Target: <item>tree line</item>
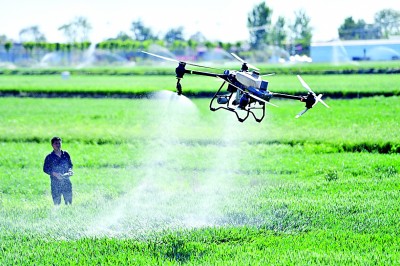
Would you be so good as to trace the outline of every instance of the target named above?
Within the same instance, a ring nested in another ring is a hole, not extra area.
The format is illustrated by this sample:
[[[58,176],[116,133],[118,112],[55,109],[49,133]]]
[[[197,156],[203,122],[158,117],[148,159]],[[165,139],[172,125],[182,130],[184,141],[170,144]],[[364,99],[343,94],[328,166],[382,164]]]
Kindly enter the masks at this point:
[[[210,48],[220,47],[226,50],[264,50],[269,46],[279,47],[290,54],[309,55],[313,29],[310,25],[311,19],[304,10],[295,11],[292,21],[280,15],[276,21],[272,21],[273,11],[264,1],[252,8],[247,17],[247,27],[249,31],[250,39],[233,43],[207,40],[201,32],[197,32],[187,39],[184,38],[184,27],[171,28],[162,37],[154,33],[153,29],[147,26],[139,19],[131,23],[130,32],[121,32],[116,36],[97,44],[97,47],[110,50],[117,49],[127,50],[132,49],[145,49],[154,43],[168,48],[174,51],[183,50],[187,47],[194,49],[200,45]],[[27,51],[31,51],[36,48],[51,51],[78,49],[87,49],[90,45],[89,37],[92,27],[86,17],[77,17],[57,29],[62,32],[66,38],[66,43],[47,43],[45,35],[40,30],[37,25],[22,29],[19,33],[20,42]],[[351,17],[346,18],[343,23],[338,29],[339,38],[344,40],[367,39],[376,39],[387,38],[391,35],[400,35],[400,12],[392,9],[385,9],[375,13],[374,24],[368,24],[362,19],[356,21]],[[14,43],[4,35],[0,35],[0,42],[8,52]]]
[[[355,21],[352,16],[345,18],[345,19],[338,29],[338,34],[340,39],[345,40],[355,40],[378,39],[386,39],[393,35],[400,35],[400,12],[392,9],[384,9],[375,13],[374,18],[374,23],[368,24],[362,19]]]

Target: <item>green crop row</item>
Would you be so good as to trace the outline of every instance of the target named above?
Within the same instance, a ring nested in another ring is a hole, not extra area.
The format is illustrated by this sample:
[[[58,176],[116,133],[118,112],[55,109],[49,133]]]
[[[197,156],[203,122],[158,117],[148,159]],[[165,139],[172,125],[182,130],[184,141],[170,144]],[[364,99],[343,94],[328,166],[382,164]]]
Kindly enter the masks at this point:
[[[23,96],[25,95],[49,97],[55,96],[84,97],[134,97],[138,95],[148,94],[155,91],[166,90],[175,91],[176,81],[174,75],[168,76],[128,76],[124,77],[96,76],[77,76],[71,75],[68,79],[64,79],[60,76],[0,76],[0,92],[4,95],[12,95]],[[365,96],[384,95],[391,96],[400,94],[400,75],[306,75],[302,77],[315,92],[324,94],[335,98],[352,96],[352,98]],[[191,96],[204,96],[211,97],[216,91],[222,83],[217,80],[212,78],[187,75],[181,82],[183,88],[184,94]],[[281,75],[273,76],[266,78],[269,82],[269,89],[273,92],[303,94],[307,93],[295,75],[289,76]]]
[[[333,64],[331,63],[314,63],[310,64],[306,63],[288,64],[256,64],[262,73],[270,73],[272,72],[285,75],[300,74],[388,74],[400,73],[400,70],[398,61],[386,61],[384,62],[354,62]],[[4,68],[0,68],[0,75],[56,75],[60,74],[64,71],[68,71],[73,74],[82,75],[115,75],[119,76],[132,75],[169,75],[173,74],[177,64],[168,62],[160,64],[158,60],[157,65],[147,66],[149,65],[137,65],[133,67],[129,66],[121,67],[115,66],[87,67],[81,68],[75,67],[65,68],[67,67],[25,68],[18,68],[12,69]],[[208,62],[200,62],[197,64],[202,64],[206,66],[210,66],[222,69],[240,70],[240,63],[234,62],[228,64],[218,65],[218,63]],[[197,69],[191,66],[187,69]],[[169,67],[165,67],[166,63]]]
[[[326,108],[322,105],[316,106],[299,119],[293,117],[304,108],[304,104],[296,101],[280,100],[274,102],[279,108],[267,106],[266,116],[260,124],[250,118],[243,123],[239,123],[233,113],[222,110],[210,112],[208,99],[196,99],[192,101],[183,96],[180,97],[171,92],[161,92],[153,99],[89,99],[71,98],[67,99],[17,98],[0,98],[0,111],[2,123],[0,125],[0,141],[47,142],[52,135],[63,135],[74,141],[86,143],[114,143],[137,142],[143,139],[154,139],[157,125],[148,121],[158,121],[159,123],[175,125],[190,144],[213,143],[217,137],[223,137],[218,129],[218,125],[225,120],[232,124],[231,131],[226,133],[227,137],[239,135],[249,143],[283,143],[293,146],[300,145],[336,151],[360,151],[399,152],[400,137],[395,129],[399,127],[398,115],[400,106],[398,97],[378,97],[348,100],[325,100],[332,108]]]

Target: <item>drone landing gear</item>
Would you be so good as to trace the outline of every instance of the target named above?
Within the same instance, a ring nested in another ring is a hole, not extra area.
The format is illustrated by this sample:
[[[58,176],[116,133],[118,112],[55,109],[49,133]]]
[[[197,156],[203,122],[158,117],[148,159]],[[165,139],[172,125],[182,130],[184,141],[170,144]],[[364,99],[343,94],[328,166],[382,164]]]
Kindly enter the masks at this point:
[[[227,111],[234,112],[239,122],[244,122],[250,115],[250,114],[254,117],[255,121],[260,123],[263,119],[265,115],[265,105],[261,103],[260,107],[252,106],[253,102],[250,103],[243,108],[237,107],[232,107],[238,104],[235,98],[232,101],[232,97],[235,92],[228,89],[229,94],[219,94],[221,90],[224,86],[226,82],[223,83],[218,90],[214,95],[210,102],[210,111],[216,111],[220,109],[229,110]],[[262,113],[260,117],[257,117],[253,110],[258,109],[262,110]],[[247,114],[244,116],[240,116],[238,110],[244,111]],[[217,104],[214,103],[215,99],[217,101],[218,107],[213,107]]]
[[[248,107],[248,113],[251,113],[253,116],[256,122],[260,123],[263,119],[265,116],[265,104],[262,104],[261,107]],[[249,109],[260,109],[262,110],[262,114],[261,117],[257,118],[254,112]]]

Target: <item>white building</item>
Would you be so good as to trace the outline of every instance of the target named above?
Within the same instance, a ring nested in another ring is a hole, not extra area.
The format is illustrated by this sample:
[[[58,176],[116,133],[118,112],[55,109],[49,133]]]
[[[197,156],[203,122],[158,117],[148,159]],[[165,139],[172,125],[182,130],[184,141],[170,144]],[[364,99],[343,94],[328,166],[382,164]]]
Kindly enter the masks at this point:
[[[400,38],[396,39],[363,40],[353,40],[343,41],[337,40],[328,42],[312,43],[310,53],[313,62],[333,62],[331,63],[341,62],[365,60],[377,61],[400,60]]]

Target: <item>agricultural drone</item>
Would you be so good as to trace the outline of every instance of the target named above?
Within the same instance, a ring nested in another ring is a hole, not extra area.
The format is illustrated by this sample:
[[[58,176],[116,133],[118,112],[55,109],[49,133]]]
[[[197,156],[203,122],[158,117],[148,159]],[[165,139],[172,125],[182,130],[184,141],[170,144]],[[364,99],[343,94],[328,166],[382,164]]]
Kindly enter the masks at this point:
[[[306,108],[296,115],[297,119],[307,111],[313,107],[319,102],[328,108],[330,107],[322,100],[322,94],[316,95],[302,78],[298,74],[297,76],[302,85],[309,93],[305,96],[301,96],[277,93],[272,92],[268,90],[268,81],[262,80],[262,76],[274,75],[272,74],[260,75],[259,69],[245,61],[234,53],[231,53],[232,56],[242,63],[241,70],[224,70],[220,69],[177,60],[148,52],[142,51],[143,53],[166,60],[171,61],[178,62],[178,67],[175,69],[177,81],[176,87],[178,96],[182,94],[182,87],[180,82],[185,74],[189,74],[214,77],[222,80],[222,84],[212,98],[210,104],[210,111],[216,111],[220,109],[224,109],[235,113],[238,120],[241,122],[245,121],[251,114],[257,122],[261,122],[265,115],[265,105],[268,104],[277,107],[279,107],[269,102],[273,98],[281,98],[297,100],[304,102]],[[222,74],[185,69],[186,64],[198,67],[222,71]],[[221,92],[221,91],[225,84],[227,84],[227,92]]]

